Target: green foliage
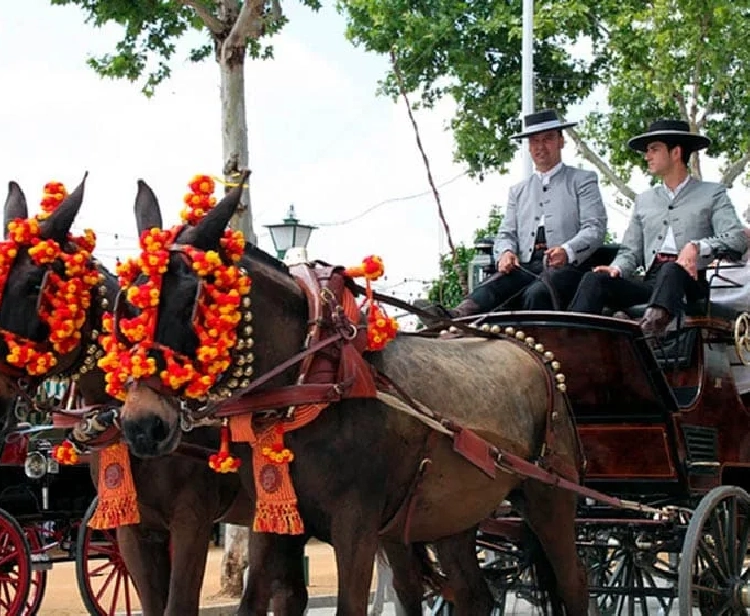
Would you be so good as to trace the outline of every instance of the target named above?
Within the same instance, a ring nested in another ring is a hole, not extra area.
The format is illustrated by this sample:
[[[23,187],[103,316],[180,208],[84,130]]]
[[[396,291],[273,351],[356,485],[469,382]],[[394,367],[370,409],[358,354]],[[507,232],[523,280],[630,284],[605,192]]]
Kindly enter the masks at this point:
[[[451,124],[455,138],[457,159],[467,162],[473,173],[492,168],[502,168],[512,157],[518,146],[509,136],[519,130],[521,70],[520,56],[522,0],[499,2],[491,0],[339,0],[339,8],[347,17],[347,35],[355,44],[380,53],[394,51],[407,91],[419,93],[421,105],[430,107],[443,97],[450,96],[457,102],[456,113]],[[589,62],[571,55],[567,47],[581,35],[598,36],[587,2],[575,0],[551,1],[537,3],[537,37],[535,45],[535,71],[552,79],[538,82],[536,93],[538,105],[562,108],[581,100],[591,92],[600,59]],[[380,85],[381,92],[393,96],[397,94],[395,75],[390,72]]]
[[[156,87],[171,76],[170,65],[176,50],[176,41],[191,29],[207,33],[208,42],[188,51],[187,60],[194,62],[203,61],[216,51],[231,30],[244,3],[240,0],[147,0],[50,0],[53,5],[76,5],[85,11],[86,22],[98,27],[113,22],[123,27],[123,38],[117,43],[113,52],[87,59],[87,63],[101,76],[134,82],[142,80],[142,92],[147,96],[152,96]],[[259,0],[263,9],[263,25],[260,35],[268,37],[278,32],[287,22],[285,16],[274,13],[274,2]],[[273,48],[250,36],[245,42],[250,57],[264,59],[273,58]],[[221,25],[221,30],[210,31],[201,14],[210,22]],[[303,0],[304,4],[316,10],[320,7],[319,0]]]
[[[440,264],[440,278],[434,281],[428,292],[428,299],[432,302],[439,303],[447,308],[455,307],[464,297],[457,269],[454,265],[452,254],[441,255]],[[499,206],[493,205],[490,211],[487,225],[475,231],[474,236],[474,241],[486,238],[494,239],[499,229],[503,216],[499,210]],[[467,247],[461,242],[456,248],[458,266],[468,273],[470,264],[475,255],[476,249]]]
[[[579,131],[595,154],[625,182],[642,159],[626,147],[627,140],[659,117],[682,117],[714,140],[708,155],[726,157],[725,182],[729,183],[744,169],[750,148],[750,48],[745,41],[745,27],[750,19],[750,0],[539,0],[535,2],[534,57],[536,108],[553,107],[563,110],[587,97],[595,88],[607,94],[606,106],[589,115]],[[456,159],[467,163],[474,174],[494,169],[503,170],[518,146],[508,138],[519,128],[521,72],[521,0],[337,0],[347,20],[347,36],[356,44],[381,54],[394,50],[408,92],[417,94],[422,105],[430,106],[443,97],[453,97],[457,107],[452,122]],[[395,93],[394,74],[387,74],[379,89],[390,96]]]

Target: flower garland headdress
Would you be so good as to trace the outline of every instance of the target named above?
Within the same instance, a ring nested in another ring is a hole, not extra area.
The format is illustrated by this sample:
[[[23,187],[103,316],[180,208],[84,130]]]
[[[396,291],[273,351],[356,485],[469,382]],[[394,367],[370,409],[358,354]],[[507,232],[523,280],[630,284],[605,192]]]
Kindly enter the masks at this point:
[[[154,342],[163,274],[167,271],[171,248],[184,225],[167,230],[153,228],[142,233],[140,239],[141,255],[119,265],[117,271],[121,288],[125,290],[128,302],[140,312],[136,317],[120,318],[117,324],[119,336],[114,335],[115,319],[111,313],[105,315],[101,344],[106,354],[97,363],[105,371],[108,394],[120,399],[125,399],[124,384],[131,378],[146,378],[157,373],[161,383],[181,396],[203,400],[217,384],[219,377],[233,365],[238,363],[239,374],[232,373],[237,386],[245,385],[237,380],[237,376],[250,377],[252,353],[233,358],[233,350],[249,349],[252,345],[250,325],[244,325],[242,339],[238,340],[238,326],[251,318],[249,307],[250,277],[237,265],[244,251],[244,236],[240,231],[226,230],[220,243],[222,251],[202,251],[190,246],[180,248],[189,259],[193,270],[201,279],[202,290],[197,302],[193,326],[199,342],[195,358],[189,358]],[[210,176],[200,175],[194,177],[189,184],[191,191],[184,198],[186,206],[181,215],[184,223],[194,225],[214,207],[216,200],[212,194],[216,185]],[[164,366],[159,371],[155,352],[162,353]],[[139,285],[135,282],[142,275],[146,280]]]
[[[44,187],[41,205],[42,212],[31,218],[13,220],[8,225],[8,238],[0,243],[0,303],[3,298],[7,281],[17,256],[22,249],[26,249],[32,261],[39,266],[48,266],[59,259],[64,267],[64,274],[59,274],[48,267],[45,287],[41,289],[38,316],[49,328],[49,339],[41,343],[27,340],[10,331],[0,330],[8,349],[5,359],[9,364],[24,369],[30,376],[42,376],[57,364],[58,357],[71,352],[81,344],[81,333],[92,298],[92,289],[100,281],[100,275],[95,267],[92,256],[96,241],[94,231],[86,229],[83,236],[67,235],[67,245],[63,248],[55,239],[42,239],[40,223],[51,215],[68,195],[63,183],[50,181]]]

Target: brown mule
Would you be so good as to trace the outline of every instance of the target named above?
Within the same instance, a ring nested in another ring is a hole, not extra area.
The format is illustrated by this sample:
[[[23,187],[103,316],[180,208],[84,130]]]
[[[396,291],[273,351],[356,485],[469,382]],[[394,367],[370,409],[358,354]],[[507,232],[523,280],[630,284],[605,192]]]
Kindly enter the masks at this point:
[[[296,581],[302,546],[309,534],[334,545],[339,578],[338,615],[365,616],[375,555],[380,541],[394,553],[406,534],[416,549],[392,560],[400,594],[413,614],[421,613],[412,597],[417,586],[413,566],[421,544],[433,543],[454,585],[455,613],[459,616],[489,615],[492,601],[474,555],[474,528],[513,490],[523,492],[527,518],[552,563],[562,603],[570,616],[587,614],[586,576],[576,555],[574,525],[576,496],[498,470],[493,478],[455,453],[452,440],[374,398],[343,400],[326,408],[313,423],[285,435],[285,445],[295,453],[291,472],[307,534],[299,536],[252,534],[249,584],[239,612],[244,616],[264,614],[279,575]],[[413,397],[436,412],[472,430],[496,446],[529,459],[541,453],[550,404],[555,412],[555,452],[573,468],[579,467],[577,443],[563,395],[556,392],[552,378],[533,349],[514,340],[457,339],[444,341],[402,335],[369,360]],[[307,303],[302,291],[280,263],[249,245],[241,262],[252,278],[252,315],[256,379],[302,349],[307,329]],[[170,454],[180,441],[181,408],[166,391],[136,379],[130,387],[122,412],[122,427],[134,455]],[[181,253],[171,256],[161,289],[156,342],[188,357],[196,349],[191,320],[181,316],[193,314],[200,280]],[[225,228],[239,202],[240,190],[231,191],[197,226],[183,231],[175,240],[181,246],[190,245],[202,250],[217,250]],[[241,472],[250,497],[255,495],[250,450],[244,447]],[[267,387],[293,385],[298,373],[293,367],[273,378]],[[159,206],[150,190],[139,195],[142,216]],[[415,495],[413,489],[416,475],[426,464],[427,470]],[[300,597],[287,614],[301,614],[305,597]],[[414,494],[410,515],[402,515]],[[152,428],[157,424],[163,427],[157,435]]]

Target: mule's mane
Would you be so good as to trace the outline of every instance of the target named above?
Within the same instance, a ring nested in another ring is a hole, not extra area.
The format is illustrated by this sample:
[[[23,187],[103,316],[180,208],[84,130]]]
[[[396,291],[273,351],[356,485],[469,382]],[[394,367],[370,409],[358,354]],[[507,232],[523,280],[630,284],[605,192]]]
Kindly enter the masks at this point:
[[[289,275],[289,270],[288,266],[279,260],[250,242],[246,242],[245,245],[244,254],[252,260],[260,262],[273,268],[282,273]]]

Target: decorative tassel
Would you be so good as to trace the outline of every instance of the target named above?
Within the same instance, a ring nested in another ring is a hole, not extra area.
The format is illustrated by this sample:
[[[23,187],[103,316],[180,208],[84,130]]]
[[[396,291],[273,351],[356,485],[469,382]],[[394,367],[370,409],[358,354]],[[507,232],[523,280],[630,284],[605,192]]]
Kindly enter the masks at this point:
[[[89,528],[100,529],[110,529],[125,525],[136,524],[140,522],[140,514],[137,503],[137,495],[133,480],[128,449],[124,443],[119,442],[103,449],[99,455],[98,500],[97,509],[88,524]]]
[[[242,460],[233,456],[229,453],[230,431],[228,420],[224,417],[220,431],[220,445],[219,452],[210,456],[208,461],[209,467],[218,473],[224,473],[237,472]]]
[[[52,452],[52,458],[62,465],[73,465],[78,462],[79,456],[72,442],[66,439],[59,445],[54,445]]]

